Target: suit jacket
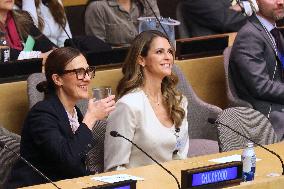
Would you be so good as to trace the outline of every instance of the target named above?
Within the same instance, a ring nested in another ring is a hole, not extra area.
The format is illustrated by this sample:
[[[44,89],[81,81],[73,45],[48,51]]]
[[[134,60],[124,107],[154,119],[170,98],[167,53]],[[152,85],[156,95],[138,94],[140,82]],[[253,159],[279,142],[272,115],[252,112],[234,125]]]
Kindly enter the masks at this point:
[[[229,72],[235,85],[239,97],[251,103],[255,109],[266,115],[268,114],[270,105],[272,105],[272,111],[279,111],[281,112],[284,107],[284,85],[283,72],[280,61],[277,64],[277,69],[273,80],[273,74],[277,59],[278,59],[275,54],[272,43],[257,17],[253,15],[249,18],[249,22],[239,31],[233,45],[230,57]]]
[[[89,174],[89,170],[86,170],[85,161],[85,157],[90,148],[91,148],[92,136],[91,130],[82,122],[82,115],[79,109],[76,106],[80,125],[77,131],[73,134],[66,111],[63,106],[58,97],[54,95],[45,100],[38,103],[31,109],[24,123],[22,134],[20,149],[21,155],[30,162],[43,173],[53,181],[54,181],[82,176]],[[12,170],[9,178],[6,184],[7,188],[12,188],[48,182],[40,176],[22,161],[18,161]]]
[[[234,11],[228,8],[232,5],[231,4],[230,0],[214,0],[216,1],[208,0],[183,0],[182,15],[186,23],[186,26],[188,30],[189,36],[190,37],[202,36],[207,35],[217,34],[231,32],[235,32],[239,30],[246,22],[247,18],[239,12]]]

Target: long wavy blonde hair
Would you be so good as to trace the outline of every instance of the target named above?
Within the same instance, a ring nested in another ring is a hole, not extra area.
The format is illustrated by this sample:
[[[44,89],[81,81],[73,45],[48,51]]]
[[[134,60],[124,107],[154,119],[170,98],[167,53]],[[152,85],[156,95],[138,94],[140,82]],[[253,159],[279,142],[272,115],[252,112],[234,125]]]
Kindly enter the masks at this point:
[[[167,39],[169,41],[167,37],[163,33],[153,30],[149,30],[151,31],[146,31],[139,34],[134,40],[130,48],[127,56],[123,64],[122,68],[123,78],[120,80],[116,90],[117,99],[121,98],[121,97],[130,92],[134,89],[144,86],[144,75],[143,68],[138,62],[139,56],[146,57],[153,41],[155,38],[160,37]],[[170,76],[166,76],[162,81],[161,86],[161,91],[169,114],[171,119],[174,123],[176,127],[180,127],[181,123],[185,116],[185,111],[181,108],[180,103],[181,105],[182,96],[175,88],[178,82],[177,76],[173,72]]]

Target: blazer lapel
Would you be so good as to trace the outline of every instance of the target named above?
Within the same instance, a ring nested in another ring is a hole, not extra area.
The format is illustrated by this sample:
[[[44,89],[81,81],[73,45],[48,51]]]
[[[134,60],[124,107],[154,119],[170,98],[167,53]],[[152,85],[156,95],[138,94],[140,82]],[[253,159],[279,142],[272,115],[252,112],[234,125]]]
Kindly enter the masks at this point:
[[[272,49],[274,52],[275,50],[271,40],[270,39],[262,25],[255,15],[254,15],[250,17],[249,16],[249,20],[259,31],[260,29],[261,34],[265,39],[269,45]]]
[[[56,112],[58,116],[59,122],[60,125],[62,130],[71,137],[73,137],[74,134],[73,134],[68,117],[68,116],[65,109],[63,105],[59,99],[57,95],[54,95],[51,100]]]

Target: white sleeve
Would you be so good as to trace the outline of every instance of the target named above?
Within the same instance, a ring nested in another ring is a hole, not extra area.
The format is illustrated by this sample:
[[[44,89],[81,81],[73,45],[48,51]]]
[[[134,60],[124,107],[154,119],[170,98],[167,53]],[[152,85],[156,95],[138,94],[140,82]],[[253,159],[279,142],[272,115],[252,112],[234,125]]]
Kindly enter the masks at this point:
[[[107,120],[107,124],[105,136],[104,149],[104,167],[105,171],[112,170],[119,166],[123,166],[128,164],[131,153],[132,144],[124,139],[120,137],[114,137],[110,136],[110,131],[117,131],[117,132],[131,140],[133,140],[134,136],[135,130],[137,123],[136,115],[134,110],[126,104],[118,101],[115,109],[109,116]]]
[[[35,4],[35,0],[22,0],[22,10],[24,10],[28,12],[29,12],[29,13],[31,16],[33,20],[35,25],[38,27],[38,17],[36,8]]]

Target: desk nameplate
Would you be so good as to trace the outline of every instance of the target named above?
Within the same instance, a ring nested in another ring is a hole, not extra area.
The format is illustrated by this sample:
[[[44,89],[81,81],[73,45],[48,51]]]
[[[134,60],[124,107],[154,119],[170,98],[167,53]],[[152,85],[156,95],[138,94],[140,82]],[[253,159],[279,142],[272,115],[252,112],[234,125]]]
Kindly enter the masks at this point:
[[[235,185],[239,184],[242,180],[242,162],[228,162],[230,163],[226,163],[213,165],[191,169],[181,171],[181,188],[184,189],[203,189],[207,188],[209,189]]]

